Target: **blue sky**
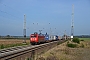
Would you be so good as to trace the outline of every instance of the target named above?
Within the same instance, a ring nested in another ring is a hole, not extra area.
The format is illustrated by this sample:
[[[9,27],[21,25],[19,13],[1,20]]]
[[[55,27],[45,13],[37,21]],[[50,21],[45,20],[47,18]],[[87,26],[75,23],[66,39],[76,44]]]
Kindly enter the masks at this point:
[[[22,37],[23,33],[24,19],[24,13],[26,16],[26,28],[27,34],[25,34],[29,36],[31,33],[35,32],[39,32],[39,30],[42,30],[42,34],[43,33],[47,32],[50,33],[50,29],[51,27],[52,34],[64,35],[63,34],[66,29],[66,34],[70,35],[71,33],[71,21],[72,15],[71,17],[72,11],[72,5],[74,5],[74,35],[80,35],[85,34],[86,36],[86,34],[90,35],[90,26],[89,28],[90,24],[90,0],[0,0],[0,35],[21,35]]]

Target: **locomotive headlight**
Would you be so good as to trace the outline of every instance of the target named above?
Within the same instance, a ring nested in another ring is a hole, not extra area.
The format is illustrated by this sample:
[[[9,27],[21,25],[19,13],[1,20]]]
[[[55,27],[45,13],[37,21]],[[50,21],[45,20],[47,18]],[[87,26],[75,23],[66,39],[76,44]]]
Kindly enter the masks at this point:
[[[32,38],[31,39],[32,41]]]
[[[36,38],[35,39],[36,41]]]

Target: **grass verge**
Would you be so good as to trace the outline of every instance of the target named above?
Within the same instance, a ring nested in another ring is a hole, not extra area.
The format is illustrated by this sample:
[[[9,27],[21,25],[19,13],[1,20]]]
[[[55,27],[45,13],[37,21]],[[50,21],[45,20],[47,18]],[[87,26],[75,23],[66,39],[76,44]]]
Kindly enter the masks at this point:
[[[13,47],[20,46],[24,46],[29,45],[29,43],[23,44],[24,43],[20,43],[16,44],[10,44],[6,45],[2,44],[0,45],[0,49],[8,48]]]

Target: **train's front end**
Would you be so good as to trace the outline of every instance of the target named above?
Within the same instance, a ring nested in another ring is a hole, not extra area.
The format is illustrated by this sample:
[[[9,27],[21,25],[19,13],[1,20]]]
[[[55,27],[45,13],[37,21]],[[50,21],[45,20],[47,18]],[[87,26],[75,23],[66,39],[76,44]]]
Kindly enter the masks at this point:
[[[30,43],[33,44],[38,42],[38,34],[31,34],[30,37]]]

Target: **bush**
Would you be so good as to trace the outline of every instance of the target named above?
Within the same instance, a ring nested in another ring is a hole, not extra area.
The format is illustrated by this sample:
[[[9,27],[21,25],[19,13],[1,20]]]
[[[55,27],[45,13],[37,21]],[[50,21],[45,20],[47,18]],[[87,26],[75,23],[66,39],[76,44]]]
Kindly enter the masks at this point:
[[[79,41],[83,41],[85,40],[81,40]]]
[[[80,41],[79,38],[75,37],[74,39],[73,37],[73,42],[78,43],[79,45]]]
[[[68,43],[67,46],[73,48],[77,47],[77,45],[75,44]]]
[[[1,46],[0,44],[0,49],[3,49],[4,47],[3,43]]]

